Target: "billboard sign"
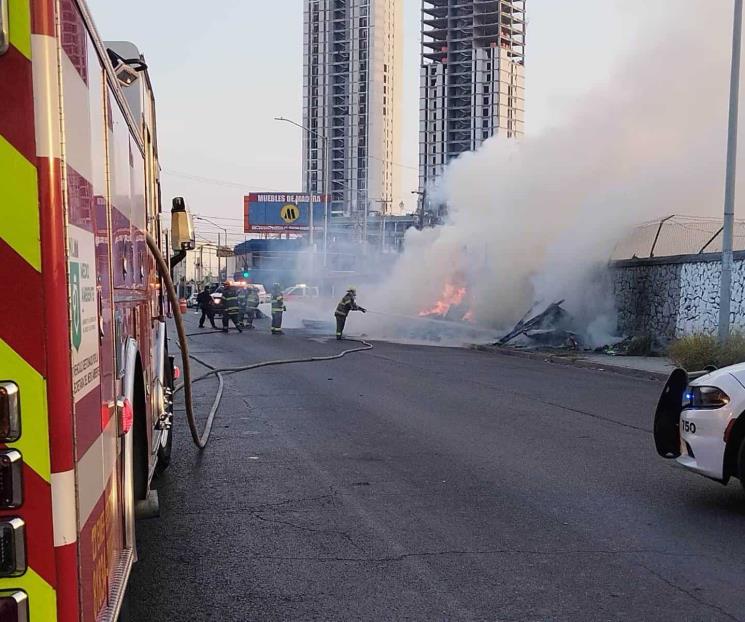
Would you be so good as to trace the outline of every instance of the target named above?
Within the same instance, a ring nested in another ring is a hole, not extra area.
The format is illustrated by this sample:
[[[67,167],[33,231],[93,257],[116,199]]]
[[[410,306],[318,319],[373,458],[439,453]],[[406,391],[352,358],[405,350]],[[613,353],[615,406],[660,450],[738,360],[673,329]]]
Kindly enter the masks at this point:
[[[252,193],[244,197],[244,233],[301,233],[310,231],[310,196],[306,193]],[[313,195],[312,199],[313,205],[314,229],[318,231],[323,229],[324,208],[324,195]]]

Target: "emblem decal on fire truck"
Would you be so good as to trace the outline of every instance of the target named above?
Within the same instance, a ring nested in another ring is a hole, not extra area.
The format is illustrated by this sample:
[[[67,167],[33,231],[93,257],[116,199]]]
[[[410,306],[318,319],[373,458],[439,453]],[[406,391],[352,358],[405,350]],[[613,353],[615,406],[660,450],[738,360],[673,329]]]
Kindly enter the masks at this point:
[[[98,310],[96,300],[95,265],[95,238],[93,234],[73,225],[68,225],[71,330],[73,385],[74,401],[78,401],[99,385],[98,334]]]
[[[82,334],[81,332],[80,285],[80,264],[76,261],[71,261],[69,269],[70,277],[70,295],[71,317],[71,338],[73,347],[78,351],[80,347]]]

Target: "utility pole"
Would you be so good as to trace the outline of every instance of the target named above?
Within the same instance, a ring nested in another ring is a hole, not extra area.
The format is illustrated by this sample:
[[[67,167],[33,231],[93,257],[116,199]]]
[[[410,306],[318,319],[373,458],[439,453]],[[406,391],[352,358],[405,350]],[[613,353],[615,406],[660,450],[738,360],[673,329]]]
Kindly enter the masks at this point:
[[[328,159],[328,136],[325,135],[292,120],[282,117],[275,117],[274,120],[289,123],[303,130],[308,134],[307,139],[310,144],[311,135],[323,141],[323,154],[324,166],[323,170],[324,178],[324,223],[323,246],[323,266],[327,265],[328,226],[329,218],[329,207],[328,203],[329,191],[329,183],[330,169]],[[309,214],[310,236],[309,240],[315,254],[315,242],[313,200],[311,189],[311,179],[310,166],[308,166],[307,185],[309,197],[310,216]],[[311,151],[309,143],[309,152]]]
[[[418,229],[423,231],[424,225],[424,216],[426,197],[426,188],[423,190],[418,190],[412,191],[412,194],[418,195]]]
[[[310,245],[313,250],[313,254],[315,255],[315,245],[314,222],[314,207],[313,194],[311,184],[311,176],[310,167],[308,167],[307,186],[309,198],[309,220],[310,234],[309,239]]]
[[[722,265],[720,293],[719,326],[718,334],[720,343],[724,343],[729,339],[730,331],[730,310],[733,255],[733,235],[735,194],[739,97],[742,22],[743,0],[734,0],[734,16],[731,73],[730,90],[728,139],[723,230]]]
[[[321,136],[324,142],[324,224],[323,247],[323,265],[325,270],[327,266],[328,246],[329,204],[328,206],[329,197],[329,176],[330,168],[328,164],[328,138],[325,134]]]
[[[228,233],[227,229],[210,219],[196,214],[193,219],[206,222],[223,231],[224,233],[224,242],[226,246],[228,242]],[[217,238],[217,249],[216,251],[218,267],[218,280],[221,280],[221,269],[220,254],[221,241],[220,234],[218,231]],[[226,266],[226,279],[227,277],[227,272],[228,262],[226,257],[225,268]]]
[[[366,197],[364,205],[364,213],[363,236],[364,240],[363,245],[363,254],[365,255],[367,254],[368,232],[368,200]]]

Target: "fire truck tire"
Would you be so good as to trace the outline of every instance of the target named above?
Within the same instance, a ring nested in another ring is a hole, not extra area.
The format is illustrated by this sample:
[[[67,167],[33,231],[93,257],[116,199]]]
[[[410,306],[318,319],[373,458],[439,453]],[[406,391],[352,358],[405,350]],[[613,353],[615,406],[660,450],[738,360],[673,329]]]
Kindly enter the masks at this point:
[[[157,460],[155,472],[155,477],[159,477],[170,465],[171,459],[174,429],[172,424],[167,433],[166,443],[159,446],[157,454]],[[174,386],[173,371],[173,357],[166,357],[165,378],[164,378],[166,386],[173,390]]]
[[[138,356],[135,374],[133,400],[134,419],[133,430],[133,469],[134,495],[136,501],[143,500],[147,497],[148,487],[148,448],[146,424],[147,419],[143,373],[140,360]]]

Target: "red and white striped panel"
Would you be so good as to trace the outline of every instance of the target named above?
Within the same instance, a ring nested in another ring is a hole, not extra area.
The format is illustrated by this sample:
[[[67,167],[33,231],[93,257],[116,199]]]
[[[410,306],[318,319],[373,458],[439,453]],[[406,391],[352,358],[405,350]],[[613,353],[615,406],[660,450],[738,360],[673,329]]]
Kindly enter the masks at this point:
[[[94,620],[103,607],[108,606],[109,576],[122,550],[119,449],[115,418],[111,418],[114,390],[112,373],[101,374],[102,367],[111,372],[113,344],[99,348],[98,277],[109,279],[107,263],[103,264],[101,247],[108,253],[108,223],[96,223],[97,204],[107,196],[104,173],[106,169],[104,96],[101,66],[75,0],[34,0],[33,39],[36,136],[42,215],[41,221],[46,304],[44,323],[47,328],[49,364],[48,400],[50,405],[51,479],[54,537],[57,576],[62,577],[57,592],[59,620]],[[113,341],[109,317],[105,339]],[[73,297],[77,287],[83,294],[82,299]],[[75,300],[69,308],[68,295]],[[102,351],[107,360],[102,366]]]
[[[58,51],[58,35],[56,25],[56,8],[54,0],[32,0],[32,47],[35,125],[37,165],[39,176],[39,198],[45,304],[44,318],[47,340],[47,399],[49,406],[49,425],[53,527],[57,584],[57,614],[60,621],[79,620],[77,525],[73,445],[73,431],[69,358],[69,328],[65,220],[63,206],[62,177],[62,135],[60,125],[60,81],[57,69]]]

